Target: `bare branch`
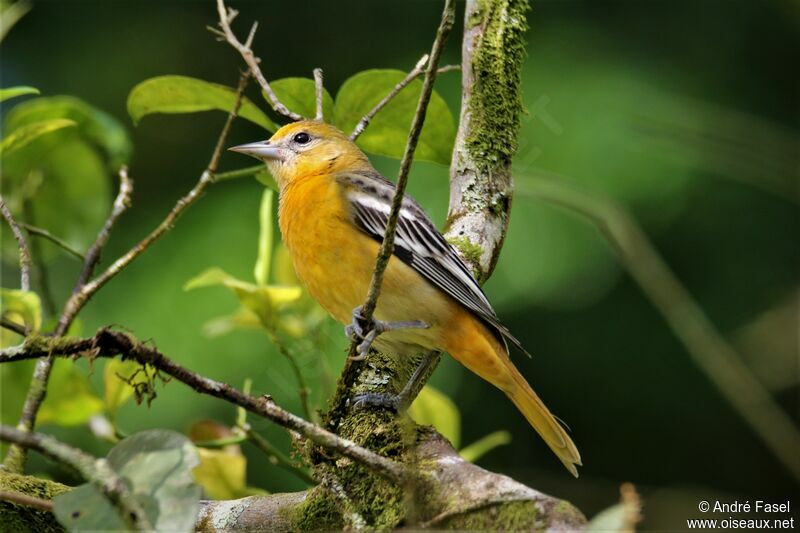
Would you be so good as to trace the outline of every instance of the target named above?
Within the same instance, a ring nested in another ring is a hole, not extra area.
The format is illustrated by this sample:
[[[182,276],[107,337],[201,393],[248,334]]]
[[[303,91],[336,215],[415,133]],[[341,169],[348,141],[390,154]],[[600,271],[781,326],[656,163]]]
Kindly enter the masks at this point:
[[[19,250],[20,278],[20,288],[24,291],[30,291],[30,271],[32,262],[30,252],[25,238],[21,231],[19,226],[6,204],[1,195],[0,198],[0,212],[10,227],[18,244]]]
[[[240,79],[236,94],[236,101],[218,138],[208,166],[192,189],[178,201],[162,222],[147,236],[125,254],[119,258],[102,273],[92,280],[87,282],[74,292],[66,305],[60,321],[60,325],[69,323],[85,304],[102,286],[119,273],[151,246],[154,242],[171,229],[176,221],[188,207],[198,200],[209,186],[214,182],[214,178],[228,133],[241,105],[243,92],[249,75],[243,74]],[[63,334],[65,329],[60,327],[56,334]]]
[[[0,327],[2,327],[20,335],[24,336],[28,333],[23,325],[17,323],[12,321],[5,318],[0,318]]]
[[[244,393],[224,383],[199,375],[169,359],[157,350],[140,342],[128,334],[102,328],[91,338],[79,339],[44,337],[29,337],[22,345],[0,350],[0,363],[4,363],[37,358],[47,354],[64,357],[82,354],[103,357],[112,357],[117,354],[122,354],[124,359],[133,359],[143,364],[147,364],[189,386],[197,392],[220,398],[296,432],[324,448],[352,459],[394,482],[403,482],[412,475],[401,465],[357,445],[281,408],[268,396],[258,398]]]
[[[750,425],[777,457],[792,473],[796,479],[800,479],[800,432],[789,416],[785,413],[710,321],[701,308],[671,270],[639,226],[626,211],[611,200],[589,194],[549,175],[538,173],[516,186],[519,194],[539,198],[565,207],[589,218],[601,231],[613,246],[621,262],[668,323],[697,365]]]
[[[321,68],[315,68],[313,72],[315,84],[315,89],[316,109],[315,120],[320,121],[324,121],[323,103],[324,85],[323,72]]]
[[[363,132],[377,113],[381,111],[392,99],[415,79],[420,75],[425,72],[425,67],[428,61],[429,55],[425,54],[416,64],[414,68],[410,71],[406,77],[402,80],[382,99],[366,114],[362,118],[358,123],[352,132],[349,137],[351,141],[355,141]]]
[[[0,501],[4,501],[33,508],[48,512],[53,512],[53,505],[52,501],[27,495],[22,493],[2,490],[0,490]]]
[[[54,235],[46,229],[31,225],[23,222],[19,222],[18,225],[32,235],[42,237],[51,242],[55,245],[61,248],[71,255],[83,261],[85,259],[85,255],[71,246],[71,245],[62,239]]]
[[[226,41],[239,52],[253,76],[266,95],[274,111],[295,121],[304,120],[302,116],[289,110],[279,99],[264,76],[259,66],[260,59],[255,56],[251,48],[252,43],[257,27],[257,23],[252,26],[246,42],[242,44],[237,38],[229,26],[238,13],[234,10],[227,8],[223,0],[217,0],[217,8],[219,19],[219,24]]]
[[[373,273],[366,301],[362,309],[362,314],[367,321],[371,320],[376,307],[385,270],[394,249],[394,241],[397,223],[408,179],[410,168],[425,118],[427,109],[433,90],[433,86],[437,73],[438,64],[445,41],[451,30],[455,19],[455,7],[454,0],[446,0],[442,16],[431,51],[421,93],[411,127],[404,154],[400,165],[395,192],[384,236]],[[356,358],[358,342],[354,341],[350,346],[350,359]]]
[[[112,212],[87,256],[84,268],[72,294],[65,305],[54,333],[56,337],[64,335],[77,314],[97,291],[132,262],[160,237],[171,229],[178,218],[190,205],[196,201],[213,181],[227,136],[240,107],[243,94],[249,75],[242,73],[237,90],[235,103],[218,138],[208,166],[193,189],[179,200],[163,221],[151,233],[94,279],[87,282],[99,257],[99,253],[105,244],[116,221],[129,204],[132,185],[125,168],[120,169],[121,186]],[[47,384],[54,360],[52,355],[45,353],[37,363],[23,408],[18,427],[29,431],[33,429],[38,411],[45,396]],[[22,470],[25,460],[25,450],[15,446],[11,446],[6,456],[4,466],[11,471],[18,472]]]
[[[15,444],[26,449],[33,449],[47,457],[72,468],[86,480],[96,486],[119,512],[120,516],[132,530],[143,531],[150,531],[154,528],[148,521],[143,509],[132,495],[122,479],[110,467],[105,460],[96,458],[76,448],[67,445],[47,435],[20,430],[6,425],[0,425],[0,440]]]
[[[124,212],[130,207],[133,190],[133,183],[128,174],[127,166],[122,166],[118,173],[120,181],[119,191],[112,206],[112,210],[92,245],[87,252],[83,268],[72,292],[79,292],[91,277],[98,262],[103,248],[106,244],[117,221]],[[62,314],[55,334],[60,335],[65,333],[74,316]]]

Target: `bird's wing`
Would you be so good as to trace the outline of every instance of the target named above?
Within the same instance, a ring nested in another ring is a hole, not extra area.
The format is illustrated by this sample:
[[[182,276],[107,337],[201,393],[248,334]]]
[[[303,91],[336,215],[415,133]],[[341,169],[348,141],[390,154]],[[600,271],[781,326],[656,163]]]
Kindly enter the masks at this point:
[[[394,244],[394,255],[475,314],[483,321],[501,342],[509,341],[522,352],[530,356],[521,344],[501,322],[473,275],[452,246],[436,228],[425,212],[413,199],[406,195],[399,216]],[[337,176],[337,180],[344,186],[345,196],[351,205],[353,220],[357,227],[378,242],[382,242],[391,208],[391,204],[395,191],[395,185],[374,171],[366,173],[344,173]]]

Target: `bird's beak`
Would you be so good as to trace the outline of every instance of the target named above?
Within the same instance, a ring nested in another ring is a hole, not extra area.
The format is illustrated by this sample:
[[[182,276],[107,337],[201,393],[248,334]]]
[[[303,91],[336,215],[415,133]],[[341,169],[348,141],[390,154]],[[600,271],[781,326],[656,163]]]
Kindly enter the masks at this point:
[[[281,151],[279,147],[270,144],[269,141],[261,141],[235,146],[228,149],[231,151],[237,152],[260,159],[275,160],[282,160]]]

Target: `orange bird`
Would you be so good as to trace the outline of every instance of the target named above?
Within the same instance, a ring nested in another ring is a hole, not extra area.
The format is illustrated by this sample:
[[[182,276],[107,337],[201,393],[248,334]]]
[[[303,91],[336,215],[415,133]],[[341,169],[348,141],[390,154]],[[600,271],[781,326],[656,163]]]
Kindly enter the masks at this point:
[[[359,350],[365,354],[376,333],[383,333],[374,340],[377,347],[390,353],[410,354],[425,350],[445,351],[466,367],[504,392],[572,474],[577,476],[577,465],[581,465],[580,455],[572,440],[511,362],[506,341],[527,354],[517,339],[503,326],[469,269],[412,197],[404,197],[396,233],[394,253],[386,269],[371,331],[365,336],[362,321],[358,321],[358,307],[365,300],[396,187],[375,170],[366,155],[337,128],[317,121],[300,121],[284,126],[268,140],[231,148],[264,161],[280,187],[279,222],[283,240],[290,253],[296,272],[311,294],[338,322],[348,325],[347,331],[366,338]]]

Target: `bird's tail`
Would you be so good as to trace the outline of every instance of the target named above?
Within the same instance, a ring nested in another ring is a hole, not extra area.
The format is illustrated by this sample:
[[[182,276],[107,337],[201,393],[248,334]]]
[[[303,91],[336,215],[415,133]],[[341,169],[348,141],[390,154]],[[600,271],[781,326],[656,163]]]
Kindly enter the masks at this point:
[[[508,370],[513,378],[514,386],[503,390],[532,426],[566,467],[574,476],[579,477],[576,465],[581,466],[581,458],[576,446],[562,426],[555,418],[519,372],[510,361],[507,361]]]
[[[580,455],[574,443],[561,425],[550,412],[509,358],[506,348],[485,326],[465,311],[451,322],[453,327],[448,329],[444,341],[444,349],[465,366],[506,393],[519,410],[571,473],[577,477],[578,473],[576,465],[581,466]]]

